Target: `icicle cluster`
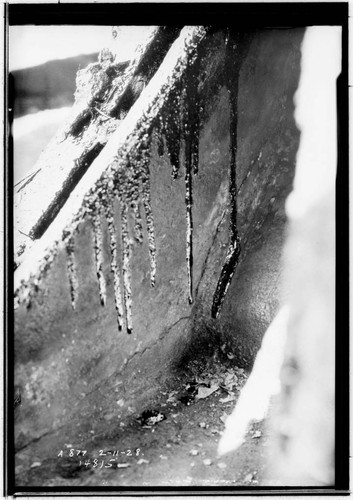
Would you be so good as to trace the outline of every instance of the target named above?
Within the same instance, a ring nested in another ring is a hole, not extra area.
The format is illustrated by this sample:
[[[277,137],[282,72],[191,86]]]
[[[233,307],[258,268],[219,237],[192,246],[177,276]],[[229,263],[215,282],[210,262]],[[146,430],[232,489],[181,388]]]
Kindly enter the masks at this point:
[[[189,58],[185,73],[181,79],[177,81],[171,91],[163,111],[160,115],[156,127],[159,138],[158,150],[160,155],[164,154],[163,136],[164,136],[167,152],[172,168],[172,175],[175,180],[178,176],[180,166],[181,146],[183,141],[184,149],[185,175],[186,232],[186,256],[188,280],[188,295],[189,303],[193,303],[193,219],[192,215],[193,199],[192,173],[198,174],[199,156],[200,102],[198,89],[199,77],[199,59],[193,53]]]
[[[157,265],[154,223],[151,200],[150,181],[150,156],[152,127],[157,129],[159,154],[163,156],[165,148],[172,167],[172,175],[174,179],[179,177],[181,157],[184,161],[186,220],[186,256],[188,280],[188,293],[189,303],[193,303],[193,176],[198,173],[199,165],[200,104],[199,81],[200,58],[197,52],[197,43],[195,40],[193,49],[189,49],[187,60],[180,59],[175,67],[175,78],[173,83],[168,82],[162,89],[158,102],[152,102],[150,110],[143,115],[136,128],[94,187],[86,196],[77,219],[83,218],[84,214],[89,216],[93,227],[95,263],[101,304],[106,305],[106,283],[104,275],[102,223],[102,217],[105,216],[108,230],[111,260],[110,264],[114,282],[115,305],[119,330],[123,329],[125,315],[126,332],[133,333],[132,306],[131,255],[134,242],[143,243],[143,220],[141,212],[141,204],[143,204],[149,249],[151,286],[155,286]],[[229,178],[230,220],[230,241],[226,257],[213,299],[212,316],[216,318],[219,314],[238,261],[240,249],[237,230],[236,185],[237,123],[238,67],[235,38],[227,34],[227,60],[225,65],[230,101],[230,155]],[[67,255],[67,268],[72,308],[76,308],[78,284],[75,265],[73,231],[63,236]],[[119,256],[115,216],[115,200],[119,208],[120,220],[121,253]],[[28,301],[36,284],[34,280],[32,286],[28,285]],[[130,224],[133,220],[133,235],[130,235]],[[78,224],[78,220],[73,220],[73,227]],[[53,260],[53,253],[46,266]],[[201,40],[203,35],[201,31],[198,35]]]
[[[154,286],[156,274],[156,251],[150,191],[150,173],[149,168],[151,140],[150,135],[145,134],[139,144],[128,154],[123,151],[118,152],[113,163],[96,185],[94,190],[85,198],[85,212],[92,221],[94,236],[94,248],[97,274],[101,304],[106,305],[106,284],[103,272],[103,260],[101,216],[105,216],[107,223],[110,243],[111,269],[114,279],[115,306],[117,313],[118,330],[123,328],[125,309],[126,332],[133,333],[132,310],[131,258],[133,243],[133,238],[130,234],[129,227],[130,216],[133,221],[134,231],[134,239],[140,244],[143,240],[143,225],[140,207],[140,200],[142,199],[145,213],[151,268],[151,285]],[[116,199],[118,201],[120,216],[121,256],[119,256],[114,218],[114,205]],[[120,280],[120,269],[122,276]]]
[[[164,135],[168,155],[172,168],[172,174],[174,179],[177,179],[180,166],[180,157],[179,159],[181,144],[181,128],[182,90],[182,82],[176,82],[174,87],[171,91],[167,102],[165,106],[165,111],[164,115],[160,114],[159,133],[161,144],[163,144],[163,137]],[[164,153],[164,148],[160,147],[159,153],[161,157]]]
[[[132,318],[132,298],[131,275],[131,256],[132,240],[129,233],[129,227],[128,220],[129,208],[131,209],[134,221],[134,227],[135,239],[141,243],[143,238],[142,219],[140,209],[140,203],[141,193],[144,206],[148,239],[151,268],[151,285],[154,286],[156,273],[156,253],[153,218],[150,196],[150,174],[149,170],[150,150],[150,145],[151,141],[150,137],[147,133],[140,142],[139,146],[131,152],[125,160],[123,154],[117,155],[115,173],[115,175],[113,170],[113,185],[120,204],[121,224],[122,258],[123,290],[126,315],[126,328],[128,333],[132,333],[133,329]]]
[[[133,242],[129,232],[129,215],[134,220],[134,239],[141,244],[143,237],[143,227],[140,206],[141,198],[143,203],[147,230],[150,261],[150,271],[151,285],[155,286],[156,274],[156,250],[154,224],[151,201],[149,164],[152,128],[159,109],[168,101],[169,112],[165,121],[161,120],[161,131],[165,136],[168,153],[173,167],[173,178],[178,177],[180,148],[183,136],[185,140],[186,149],[190,148],[191,154],[190,159],[186,161],[186,172],[192,169],[197,173],[198,153],[198,114],[195,108],[198,101],[195,91],[197,85],[193,87],[190,73],[184,82],[182,76],[193,64],[197,56],[198,41],[204,37],[206,31],[202,28],[191,30],[185,41],[185,57],[179,58],[173,69],[174,73],[173,82],[169,81],[162,87],[158,100],[151,105],[151,109],[144,114],[137,126],[136,130],[126,142],[97,184],[85,198],[83,212],[89,215],[93,224],[96,267],[102,306],[106,301],[106,287],[103,270],[102,235],[101,223],[102,207],[106,216],[110,240],[111,268],[114,278],[115,303],[119,330],[123,327],[123,308],[125,312],[127,333],[131,333],[133,329],[132,318],[131,253]],[[189,299],[192,303],[192,186],[191,175],[186,173],[187,182],[186,197],[188,227],[187,246],[187,256],[189,280]],[[122,250],[121,265],[123,294],[121,288],[113,204],[115,198],[119,200],[121,223],[121,246]],[[189,91],[182,102],[182,86],[191,82]],[[161,142],[160,151],[165,146]],[[183,105],[186,111],[182,114]]]

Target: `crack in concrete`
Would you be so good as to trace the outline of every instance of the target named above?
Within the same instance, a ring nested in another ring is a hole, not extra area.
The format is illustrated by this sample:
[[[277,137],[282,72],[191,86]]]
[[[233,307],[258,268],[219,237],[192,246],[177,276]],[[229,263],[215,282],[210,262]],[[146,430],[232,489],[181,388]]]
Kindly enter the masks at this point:
[[[198,295],[199,288],[207,268],[209,258],[213,247],[217,238],[218,232],[219,234],[220,227],[229,211],[229,207],[226,207],[223,211],[221,215],[220,220],[217,225],[212,242],[210,246],[206,255],[204,263],[202,267],[201,275],[196,288],[195,295],[195,302]],[[249,165],[249,169],[246,174],[243,178],[238,188],[236,194],[237,198],[241,190],[255,168],[255,167],[259,161],[259,153],[257,152],[253,157]],[[262,150],[269,141],[267,139],[262,142],[258,149],[258,151],[262,152]],[[275,126],[273,133],[277,131],[278,127],[279,126]],[[247,230],[242,240],[244,240],[249,230]],[[241,259],[240,256],[239,263]]]
[[[133,358],[139,354],[142,356],[148,350],[154,347],[155,344],[161,341],[167,336],[171,329],[172,329],[180,322],[184,320],[191,319],[190,315],[181,317],[175,322],[165,329],[163,331],[162,335],[161,335],[152,343],[148,345],[141,351],[135,351],[134,353],[127,362],[126,364],[125,362],[124,369],[131,362]],[[117,374],[121,374],[123,370],[122,370]]]
[[[121,375],[126,368],[129,363],[139,354],[142,356],[147,350],[152,348],[155,344],[162,340],[169,332],[173,328],[182,320],[190,319],[192,316],[186,316],[180,318],[175,322],[170,325],[170,326],[163,330],[163,334],[158,337],[152,344],[148,345],[141,351],[139,350],[134,352],[123,364],[122,368],[118,372],[114,372],[102,381],[82,398],[83,400],[90,396],[97,391],[104,385],[113,377]]]
[[[202,265],[201,275],[196,288],[195,293],[195,301],[197,300],[198,292],[208,264],[208,260],[218,235],[220,228],[221,224],[222,224],[227,213],[227,209],[224,209],[221,215],[220,220],[217,225],[211,244],[207,252],[203,266]]]
[[[223,211],[221,215],[220,220],[217,225],[212,242],[208,250],[204,263],[202,267],[201,275],[196,288],[195,295],[195,300],[196,300],[201,283],[207,268],[209,258],[213,247],[217,238],[218,234],[220,230],[220,227],[224,221],[225,217],[228,213],[229,211],[229,207],[228,207],[223,210]],[[248,172],[250,173],[246,175],[245,175],[237,191],[236,195],[238,196],[239,193],[245,182],[249,176],[251,172],[251,167]]]

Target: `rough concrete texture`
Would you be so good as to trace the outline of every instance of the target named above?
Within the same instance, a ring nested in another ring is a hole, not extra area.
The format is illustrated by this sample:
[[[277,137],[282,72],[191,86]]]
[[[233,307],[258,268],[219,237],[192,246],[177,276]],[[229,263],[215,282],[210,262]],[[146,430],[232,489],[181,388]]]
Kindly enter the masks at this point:
[[[220,202],[218,212],[214,204],[215,229],[213,244],[203,264],[203,278],[200,284],[194,317],[195,341],[210,330],[224,342],[236,348],[238,364],[247,366],[251,365],[265,331],[277,311],[280,295],[281,257],[285,234],[286,219],[284,209],[284,201],[291,189],[294,172],[295,156],[299,141],[299,135],[293,117],[294,108],[293,95],[297,87],[300,70],[300,43],[303,31],[282,32],[270,31],[255,35],[241,70],[239,90],[238,158],[237,165],[238,200],[238,225],[242,250],[238,267],[233,277],[219,320],[210,320],[210,312],[212,296],[226,250],[228,220],[227,216],[222,217],[225,204]],[[217,199],[224,200],[227,183],[225,179]]]
[[[135,242],[132,253],[132,278],[134,334],[118,333],[107,243],[105,246],[105,274],[108,286],[106,307],[101,307],[95,273],[92,230],[88,222],[82,225],[76,239],[76,258],[80,288],[76,311],[71,310],[65,255],[60,253],[30,309],[18,308],[15,320],[15,383],[20,390],[22,403],[16,409],[16,450],[43,445],[40,453],[49,455],[75,435],[83,441],[100,432],[113,430],[122,418],[142,411],[174,370],[182,367],[187,360],[207,351],[212,352],[224,343],[230,346],[238,364],[251,365],[264,333],[278,306],[282,248],[285,232],[284,200],[291,189],[299,137],[293,118],[293,98],[300,72],[300,45],[304,30],[271,30],[255,33],[241,69],[239,90],[238,157],[238,223],[242,249],[240,260],[219,319],[213,321],[210,316],[212,298],[222,266],[228,241],[227,197],[229,152],[229,111],[227,90],[220,88],[212,104],[212,111],[201,132],[200,145],[200,171],[194,182],[194,263],[195,305],[189,306],[187,298],[187,272],[185,260],[185,211],[183,178],[172,181],[169,161],[153,153],[151,164],[151,193],[156,232],[157,260],[157,277],[155,289],[150,288],[147,240],[140,246]]]

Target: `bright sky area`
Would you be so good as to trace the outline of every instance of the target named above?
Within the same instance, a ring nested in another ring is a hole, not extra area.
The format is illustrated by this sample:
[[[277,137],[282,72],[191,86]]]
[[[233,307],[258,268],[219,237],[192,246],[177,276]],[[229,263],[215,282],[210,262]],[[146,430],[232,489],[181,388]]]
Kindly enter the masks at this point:
[[[82,54],[88,54],[98,52],[104,47],[111,47],[113,42],[111,32],[112,26],[70,26],[66,25],[56,26],[44,26],[27,25],[23,26],[11,26],[9,34],[9,71],[38,65],[54,59],[62,59]],[[127,60],[131,58],[137,45],[141,43],[151,30],[153,26],[121,26],[118,33],[119,49],[117,56],[118,61]]]

